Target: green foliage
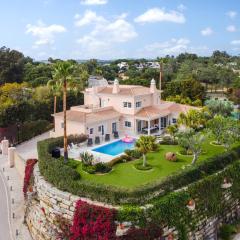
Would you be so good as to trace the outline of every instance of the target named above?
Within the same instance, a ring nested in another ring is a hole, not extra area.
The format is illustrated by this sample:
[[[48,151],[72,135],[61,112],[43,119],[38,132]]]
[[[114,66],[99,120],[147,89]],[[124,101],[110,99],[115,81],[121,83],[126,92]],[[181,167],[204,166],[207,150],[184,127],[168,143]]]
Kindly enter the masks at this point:
[[[225,117],[230,116],[231,116],[231,114],[234,109],[233,103],[229,101],[217,100],[212,99],[207,101],[206,100],[206,105],[212,115],[213,116],[217,115],[221,115]]]
[[[233,143],[234,143],[239,139],[240,133],[240,127],[239,122],[231,118],[226,118],[220,115],[216,115],[214,118],[208,121],[208,127],[211,131],[215,138],[217,144],[223,144],[227,150],[228,149],[229,149]]]
[[[223,240],[231,240],[231,236],[237,232],[237,230],[235,226],[227,224],[225,224],[221,226],[219,230],[219,237]]]
[[[81,154],[80,152],[80,157],[83,164],[84,165],[92,166],[91,165],[93,164],[94,156],[91,154],[87,152],[82,152]]]
[[[77,179],[78,174],[76,170],[65,164],[60,160],[53,159],[49,153],[57,146],[62,148],[63,144],[63,138],[49,139],[38,143],[39,161],[39,165],[41,173],[44,177],[44,178],[55,186],[63,190],[79,196],[88,197],[98,201],[102,201],[114,204],[125,203],[129,203],[133,204],[136,203],[140,204],[149,202],[150,200],[166,194],[176,189],[182,188],[182,187],[199,180],[206,176],[222,170],[230,164],[235,162],[240,156],[240,146],[237,147],[226,153],[211,158],[196,164],[192,167],[186,169],[161,180],[130,190],[117,187],[104,185]],[[81,137],[69,137],[69,142],[78,143],[87,139],[83,136]],[[233,183],[233,188],[237,190],[239,186],[234,184]],[[235,191],[239,193],[240,191]]]
[[[192,101],[198,100],[203,100],[205,96],[205,93],[204,88],[199,82],[195,80],[190,78],[190,79],[183,80],[179,81],[171,81],[170,83],[166,84],[166,86],[163,93],[163,98],[165,98],[166,100],[167,97],[174,96],[178,95],[185,99],[189,98]]]
[[[133,160],[132,157],[126,154],[124,154],[120,156],[113,159],[109,162],[107,164],[111,167],[112,167],[116,164],[127,162]]]
[[[158,145],[156,143],[156,137],[152,136],[146,136],[142,135],[144,136],[139,136],[141,137],[137,140],[135,145],[137,150],[141,153],[142,153],[143,157],[143,167],[146,167],[146,157],[145,155],[149,152],[154,151],[158,149]]]
[[[32,59],[24,57],[24,56],[21,52],[4,47],[1,47],[0,50],[0,85],[7,83],[15,83],[13,82],[19,83],[23,82],[23,78],[24,76],[23,74],[24,64],[28,62],[32,62]]]
[[[112,169],[109,165],[105,163],[100,162],[94,165],[92,165],[82,164],[82,170],[90,174],[103,173],[107,173],[111,171]]]
[[[183,125],[186,127],[191,128],[196,130],[204,127],[206,123],[206,116],[204,110],[201,110],[191,109],[186,113],[181,112],[177,121],[179,125]]]
[[[26,141],[49,130],[54,126],[47,121],[45,120],[38,120],[36,121],[31,121],[25,122],[21,125],[19,125],[18,142],[18,143]]]
[[[126,151],[125,149],[125,154],[129,156],[134,159],[138,159],[142,156],[141,152],[140,152],[136,149],[127,149]]]
[[[230,211],[232,206],[226,200],[225,194],[230,194],[235,201],[239,199],[239,196],[233,195],[235,191],[239,193],[240,189],[239,181],[240,175],[240,160],[227,166],[227,168],[217,174],[210,175],[201,180],[189,185],[185,189],[170,193],[161,198],[157,198],[147,204],[144,210],[138,206],[123,206],[118,213],[118,219],[120,222],[129,221],[136,225],[143,227],[147,227],[154,223],[162,227],[166,226],[171,227],[175,227],[179,234],[178,239],[187,240],[187,231],[196,231],[197,223],[207,218],[219,216],[223,216]],[[230,227],[224,227],[220,231],[221,237],[226,240],[237,229]],[[235,184],[235,188],[228,189],[224,189],[221,187],[224,178],[228,177]],[[195,202],[195,211],[190,211],[187,206],[190,200]]]

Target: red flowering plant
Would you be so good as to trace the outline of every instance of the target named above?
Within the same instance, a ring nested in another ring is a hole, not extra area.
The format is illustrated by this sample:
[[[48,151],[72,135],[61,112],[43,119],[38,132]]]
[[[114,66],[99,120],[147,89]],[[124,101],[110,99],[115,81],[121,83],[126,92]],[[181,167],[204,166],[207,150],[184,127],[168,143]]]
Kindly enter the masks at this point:
[[[28,159],[26,163],[25,170],[25,174],[24,179],[23,190],[24,196],[26,199],[27,194],[31,181],[32,174],[33,172],[34,166],[37,162],[37,159]]]
[[[74,216],[73,221],[73,225],[71,228],[71,235],[70,240],[111,240],[116,239],[116,223],[115,225],[116,210],[93,205],[91,205],[81,200],[79,200],[76,204]]]

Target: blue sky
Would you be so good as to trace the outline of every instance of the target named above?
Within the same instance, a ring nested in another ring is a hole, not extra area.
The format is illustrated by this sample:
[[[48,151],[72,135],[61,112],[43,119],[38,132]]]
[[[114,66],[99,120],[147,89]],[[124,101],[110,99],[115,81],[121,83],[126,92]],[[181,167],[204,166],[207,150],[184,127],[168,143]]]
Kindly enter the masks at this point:
[[[86,59],[91,58],[106,59],[143,57],[148,58],[167,55],[176,55],[182,52],[192,52],[202,55],[209,55],[215,49],[225,50],[232,54],[240,55],[240,0],[118,0],[16,0],[6,1],[2,0],[0,11],[0,46],[5,46],[19,50],[35,59],[60,58]]]

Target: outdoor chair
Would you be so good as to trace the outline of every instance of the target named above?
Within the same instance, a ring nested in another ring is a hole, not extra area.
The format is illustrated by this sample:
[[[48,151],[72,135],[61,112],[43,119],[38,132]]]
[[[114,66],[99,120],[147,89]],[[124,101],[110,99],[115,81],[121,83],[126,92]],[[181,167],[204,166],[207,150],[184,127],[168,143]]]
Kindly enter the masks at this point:
[[[117,139],[119,138],[119,135],[117,131],[115,132],[114,133],[114,138]]]
[[[95,139],[95,144],[100,144],[100,140],[99,136],[96,136]]]
[[[88,138],[87,142],[87,146],[92,146],[93,145],[93,141],[92,138]]]
[[[106,134],[105,137],[105,141],[107,141],[105,142],[110,141],[110,134]]]

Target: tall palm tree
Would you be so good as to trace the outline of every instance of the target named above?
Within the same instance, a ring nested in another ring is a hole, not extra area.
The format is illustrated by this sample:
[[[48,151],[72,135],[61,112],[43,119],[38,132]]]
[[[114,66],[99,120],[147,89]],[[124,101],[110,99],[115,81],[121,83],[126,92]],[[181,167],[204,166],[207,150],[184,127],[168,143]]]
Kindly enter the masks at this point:
[[[48,81],[47,85],[50,89],[54,96],[54,115],[56,114],[57,108],[57,98],[60,94],[60,92],[62,88],[61,81],[53,79],[52,79]],[[54,123],[54,132],[55,130],[55,121]]]
[[[68,81],[71,81],[73,72],[74,65],[70,62],[66,61],[59,61],[55,63],[54,67],[53,78],[58,80],[63,89],[63,103],[64,123],[64,161],[65,163],[68,161],[68,157],[67,144],[68,146],[67,139],[66,115],[67,111],[67,85]]]

